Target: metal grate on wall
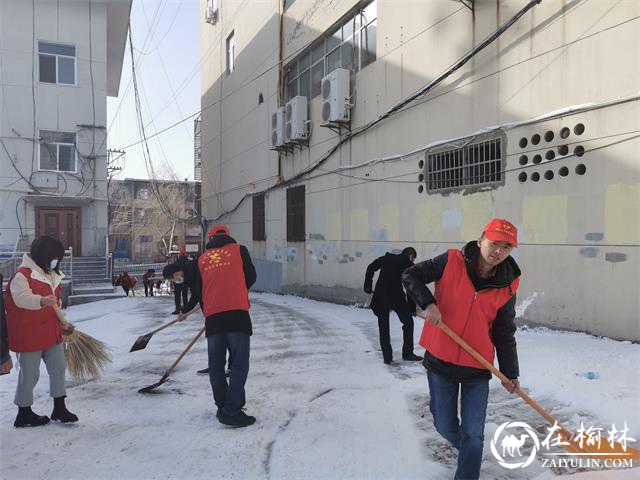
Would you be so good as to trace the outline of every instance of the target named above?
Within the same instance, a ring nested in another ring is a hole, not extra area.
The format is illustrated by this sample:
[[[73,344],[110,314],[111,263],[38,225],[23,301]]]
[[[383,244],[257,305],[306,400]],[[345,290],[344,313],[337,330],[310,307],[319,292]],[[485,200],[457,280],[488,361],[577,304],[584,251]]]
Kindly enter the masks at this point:
[[[476,186],[496,184],[503,182],[503,138],[492,138],[484,141],[472,143],[458,147],[427,153],[426,158],[426,170],[425,175],[427,193],[440,193],[446,191],[453,191],[470,186]]]

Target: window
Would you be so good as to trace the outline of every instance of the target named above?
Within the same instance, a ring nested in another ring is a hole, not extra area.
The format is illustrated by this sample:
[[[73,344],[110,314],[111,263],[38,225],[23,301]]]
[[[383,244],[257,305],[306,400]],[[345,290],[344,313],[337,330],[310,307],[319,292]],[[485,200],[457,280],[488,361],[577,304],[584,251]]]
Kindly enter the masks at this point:
[[[494,138],[473,143],[457,148],[426,153],[426,187],[428,193],[459,190],[465,187],[473,185],[489,185],[503,182],[502,151],[502,138]]]
[[[146,187],[138,187],[136,191],[136,198],[140,200],[147,200],[149,197],[149,189]]]
[[[227,74],[231,74],[235,68],[235,39],[234,32],[233,30],[227,38],[226,43],[226,48]]]
[[[265,215],[265,194],[253,196],[253,241],[261,241],[266,240]]]
[[[47,171],[76,172],[76,133],[71,133],[54,131],[40,130],[40,136],[39,169]]]
[[[287,190],[287,241],[296,242],[304,242],[306,238],[305,227],[305,185],[288,189]]]
[[[38,42],[39,62],[39,76],[40,82],[51,83],[76,85],[76,51],[75,46],[68,46],[42,42]]]
[[[312,98],[320,94],[322,78],[337,68],[343,68],[355,71],[359,71],[376,60],[376,25],[377,5],[375,0],[364,7],[348,15],[341,23],[315,42],[294,60],[285,67],[285,96],[287,101],[297,95],[302,95]]]

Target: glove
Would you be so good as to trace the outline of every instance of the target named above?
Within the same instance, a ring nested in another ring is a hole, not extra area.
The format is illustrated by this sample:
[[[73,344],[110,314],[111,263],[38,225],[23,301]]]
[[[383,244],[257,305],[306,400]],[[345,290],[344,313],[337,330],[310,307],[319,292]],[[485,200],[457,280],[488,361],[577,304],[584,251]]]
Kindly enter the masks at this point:
[[[365,293],[370,294],[372,293],[372,291],[371,287],[365,287],[364,290]]]

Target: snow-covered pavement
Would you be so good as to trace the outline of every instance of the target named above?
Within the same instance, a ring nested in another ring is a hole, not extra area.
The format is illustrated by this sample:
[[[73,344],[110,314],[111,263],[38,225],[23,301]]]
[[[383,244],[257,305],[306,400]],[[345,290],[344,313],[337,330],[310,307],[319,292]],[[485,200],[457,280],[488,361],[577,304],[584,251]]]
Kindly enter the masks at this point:
[[[217,423],[208,377],[194,373],[206,365],[206,339],[200,339],[156,394],[139,395],[138,388],[156,383],[202,325],[203,318],[196,315],[153,336],[145,350],[128,353],[135,339],[169,320],[174,300],[168,297],[116,299],[68,308],[65,315],[83,331],[110,344],[114,360],[101,379],[78,385],[68,381],[68,407],[81,418],[76,425],[51,424],[40,428],[13,429],[16,408],[12,403],[18,371],[0,378],[0,468],[2,479],[146,479],[157,478],[374,479],[453,478],[456,454],[434,430],[427,405],[426,375],[420,363],[398,362],[385,367],[378,348],[376,319],[370,311],[287,296],[252,294],[253,335],[250,372],[247,384],[247,413],[258,417],[255,426],[232,430]],[[628,424],[631,437],[640,438],[640,388],[637,376],[640,346],[577,334],[525,329],[518,333],[522,386],[571,429],[582,421],[603,426]],[[576,468],[548,470],[536,462],[525,469],[505,470],[491,454],[488,444],[499,424],[512,420],[524,421],[543,432],[545,422],[521,400],[507,393],[494,379],[491,383],[482,478],[551,478],[554,473],[575,473]],[[49,415],[51,410],[46,370],[43,365],[33,410]],[[580,478],[637,478],[638,469],[578,474]],[[392,344],[399,359],[401,343],[401,324],[392,316]],[[419,319],[414,330],[417,339],[422,325]]]

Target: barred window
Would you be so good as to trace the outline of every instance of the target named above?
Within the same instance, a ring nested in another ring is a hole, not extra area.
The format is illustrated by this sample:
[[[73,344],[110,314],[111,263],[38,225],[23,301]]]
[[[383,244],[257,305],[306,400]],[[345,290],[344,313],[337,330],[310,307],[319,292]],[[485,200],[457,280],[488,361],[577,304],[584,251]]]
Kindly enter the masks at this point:
[[[287,208],[287,241],[294,242],[304,242],[306,238],[305,225],[305,185],[288,189],[287,190],[286,198]]]
[[[488,140],[468,144],[458,148],[428,152],[426,156],[426,188],[428,193],[432,193],[455,190],[474,185],[489,185],[503,182],[502,165],[502,147],[503,143],[501,138],[493,138]]]
[[[262,241],[266,240],[265,217],[265,195],[263,194],[253,196],[253,241]]]

